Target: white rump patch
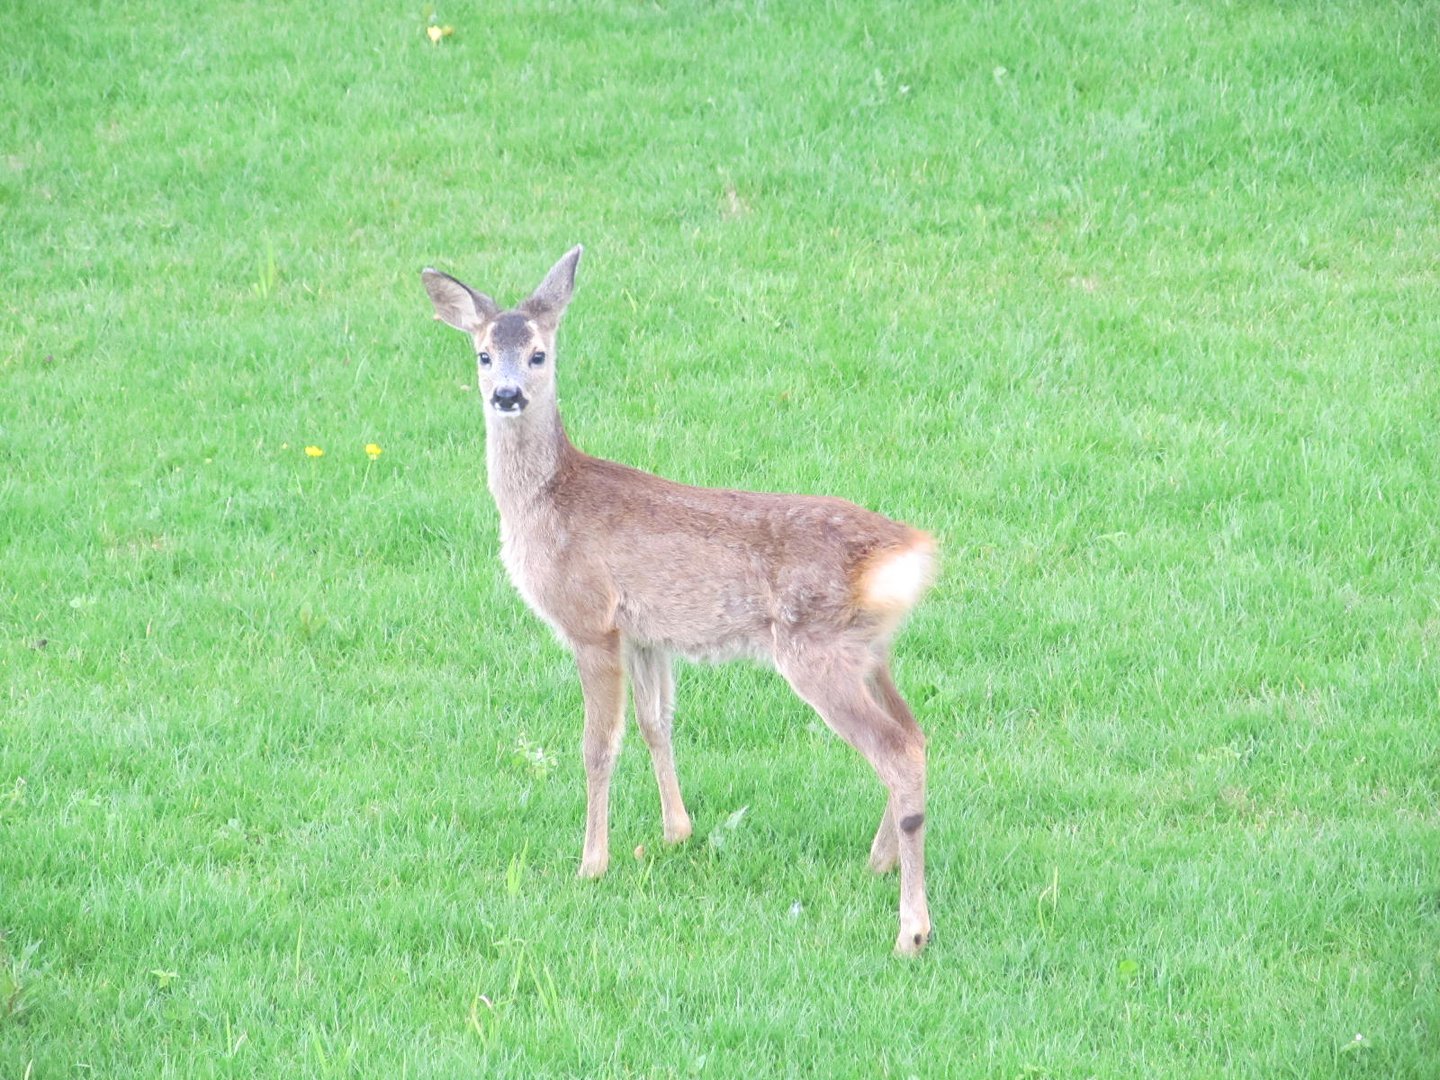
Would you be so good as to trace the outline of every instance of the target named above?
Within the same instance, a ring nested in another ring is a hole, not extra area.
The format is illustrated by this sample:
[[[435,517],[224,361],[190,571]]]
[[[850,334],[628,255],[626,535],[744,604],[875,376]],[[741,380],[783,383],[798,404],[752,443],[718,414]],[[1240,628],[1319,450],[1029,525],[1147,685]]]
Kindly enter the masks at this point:
[[[862,582],[861,598],[865,606],[885,610],[907,610],[915,605],[932,580],[934,566],[933,543],[928,537],[921,537],[912,547],[880,557],[867,569]]]

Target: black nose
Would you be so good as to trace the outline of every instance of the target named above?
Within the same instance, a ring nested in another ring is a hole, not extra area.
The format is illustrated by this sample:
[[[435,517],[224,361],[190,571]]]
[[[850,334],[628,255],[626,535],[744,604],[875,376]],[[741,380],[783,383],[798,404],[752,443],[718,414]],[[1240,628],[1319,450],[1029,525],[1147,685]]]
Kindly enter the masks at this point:
[[[522,392],[518,387],[510,386],[503,386],[496,389],[492,395],[492,404],[502,411],[516,411],[524,407],[526,401]]]

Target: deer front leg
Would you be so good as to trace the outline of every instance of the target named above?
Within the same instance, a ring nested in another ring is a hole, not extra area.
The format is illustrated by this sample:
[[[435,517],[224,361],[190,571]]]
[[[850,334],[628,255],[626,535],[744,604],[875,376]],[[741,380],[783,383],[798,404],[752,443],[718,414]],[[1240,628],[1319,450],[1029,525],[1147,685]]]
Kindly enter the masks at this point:
[[[624,687],[618,634],[605,641],[575,648],[584,700],[585,719],[582,748],[587,778],[587,812],[584,845],[579,877],[594,878],[604,874],[608,866],[608,802],[610,781],[623,733]]]
[[[675,766],[672,743],[674,697],[674,684],[670,657],[660,650],[631,643],[626,646],[626,658],[637,722],[650,751],[661,802],[664,838],[667,843],[680,843],[692,835],[692,824],[683,802]]]

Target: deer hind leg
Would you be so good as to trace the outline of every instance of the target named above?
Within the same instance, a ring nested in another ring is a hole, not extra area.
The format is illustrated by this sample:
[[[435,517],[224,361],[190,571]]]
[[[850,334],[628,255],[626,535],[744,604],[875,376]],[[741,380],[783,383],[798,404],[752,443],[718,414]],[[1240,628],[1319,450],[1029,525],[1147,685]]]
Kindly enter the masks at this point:
[[[874,655],[854,652],[843,648],[799,650],[780,658],[779,669],[801,698],[811,705],[828,725],[867,759],[888,790],[887,814],[894,827],[900,873],[899,932],[896,943],[896,953],[917,954],[929,940],[931,928],[925,891],[924,870],[925,739],[907,709],[899,716],[881,704],[866,684],[876,672]],[[874,680],[880,698],[887,697],[878,680]]]
[[[672,741],[674,701],[674,687],[671,658],[661,650],[628,642],[625,652],[637,722],[649,749],[660,796],[665,842],[678,843],[690,838],[692,824],[683,802],[674,760]]]
[[[888,668],[888,656],[878,655],[876,666],[871,670],[868,685],[872,696],[879,705],[904,727],[914,726],[913,716],[894,684]],[[871,846],[870,866],[877,873],[883,874],[895,869],[899,860],[899,835],[892,801],[888,800]]]
[[[585,718],[582,747],[587,779],[587,812],[584,845],[579,876],[589,878],[602,876],[608,867],[608,813],[610,780],[619,750],[624,726],[624,687],[618,634],[597,643],[577,646],[575,652],[584,699]]]
[[[893,871],[899,863],[899,837],[895,823],[892,804],[887,794],[887,802],[870,848],[869,865],[874,872],[882,875]]]

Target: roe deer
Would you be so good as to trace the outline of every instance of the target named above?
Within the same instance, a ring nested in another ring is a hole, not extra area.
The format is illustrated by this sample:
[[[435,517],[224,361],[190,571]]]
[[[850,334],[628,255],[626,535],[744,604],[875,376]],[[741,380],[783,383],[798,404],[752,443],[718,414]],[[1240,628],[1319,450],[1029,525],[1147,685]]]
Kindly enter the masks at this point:
[[[626,672],[633,693],[636,719],[653,758],[667,843],[684,841],[693,831],[677,779],[671,742],[673,713],[672,655],[711,660],[743,656],[769,661],[828,725],[867,759],[889,791],[869,862],[877,873],[900,867],[899,953],[917,953],[929,939],[931,928],[924,886],[925,739],[888,672],[889,643],[900,622],[930,585],[935,548],[929,535],[837,498],[696,488],[582,453],[569,442],[559,417],[555,379],[556,331],[572,295],[581,246],[558,260],[535,292],[515,308],[503,310],[488,296],[433,268],[421,274],[438,319],[471,336],[478,361],[478,386],[484,405],[488,483],[499,510],[502,560],[521,596],[575,652],[584,699],[583,759],[587,775],[587,814],[580,877],[597,877],[607,870],[609,785],[624,726]]]

